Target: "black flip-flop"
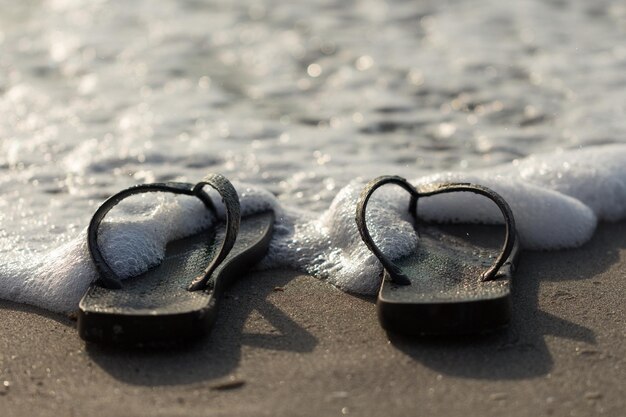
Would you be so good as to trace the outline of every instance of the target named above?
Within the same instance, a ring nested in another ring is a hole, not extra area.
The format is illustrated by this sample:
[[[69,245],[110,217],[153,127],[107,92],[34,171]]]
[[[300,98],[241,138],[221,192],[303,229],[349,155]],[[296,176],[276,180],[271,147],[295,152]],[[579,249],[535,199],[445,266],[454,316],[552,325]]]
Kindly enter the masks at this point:
[[[224,289],[266,255],[271,237],[274,221],[274,214],[271,210],[241,218],[239,201],[236,191],[226,178],[218,174],[211,174],[197,184],[179,183],[159,183],[138,185],[117,193],[104,202],[95,213],[88,228],[88,248],[100,277],[90,287],[79,304],[78,329],[80,337],[86,341],[107,344],[132,345],[159,345],[183,342],[198,338],[207,333],[214,322],[220,297]],[[98,231],[100,224],[108,212],[123,199],[132,195],[149,192],[165,192],[195,196],[217,217],[216,210],[209,196],[202,188],[206,185],[213,187],[221,196],[226,210],[226,219],[209,230],[169,243],[166,248],[165,257],[161,264],[138,276],[122,280],[116,275],[102,255],[98,243]]]
[[[480,333],[503,327],[509,322],[511,314],[511,280],[519,251],[513,214],[505,200],[495,192],[483,186],[467,183],[449,183],[432,185],[418,189],[399,176],[383,176],[370,181],[362,191],[357,207],[356,220],[361,237],[371,252],[380,260],[384,269],[383,278],[377,301],[378,316],[382,326],[388,331],[410,335],[442,335]],[[505,222],[505,235],[503,247],[494,262],[492,253],[477,245],[455,237],[432,226],[418,224],[417,205],[419,198],[452,192],[471,192],[490,198],[502,212]],[[385,184],[396,184],[410,193],[409,211],[414,218],[419,236],[418,248],[415,253],[393,262],[384,255],[372,240],[366,224],[366,206],[374,191]]]

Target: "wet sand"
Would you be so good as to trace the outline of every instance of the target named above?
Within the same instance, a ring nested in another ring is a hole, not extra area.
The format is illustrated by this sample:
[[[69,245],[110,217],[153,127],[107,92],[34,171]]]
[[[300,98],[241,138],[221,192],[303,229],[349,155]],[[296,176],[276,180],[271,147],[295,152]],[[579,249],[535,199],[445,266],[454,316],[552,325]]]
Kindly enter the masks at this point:
[[[579,249],[553,252],[524,252],[516,278],[513,321],[509,329],[488,336],[457,339],[410,340],[388,336],[378,325],[374,301],[351,296],[313,278],[292,271],[267,271],[246,277],[228,292],[215,328],[209,337],[184,349],[157,352],[119,351],[85,345],[77,336],[73,320],[28,306],[0,301],[0,415],[5,416],[193,416],[238,415],[299,416],[330,415],[528,416],[547,415],[561,416],[620,415],[626,414],[626,306],[626,223],[602,224],[591,242]]]

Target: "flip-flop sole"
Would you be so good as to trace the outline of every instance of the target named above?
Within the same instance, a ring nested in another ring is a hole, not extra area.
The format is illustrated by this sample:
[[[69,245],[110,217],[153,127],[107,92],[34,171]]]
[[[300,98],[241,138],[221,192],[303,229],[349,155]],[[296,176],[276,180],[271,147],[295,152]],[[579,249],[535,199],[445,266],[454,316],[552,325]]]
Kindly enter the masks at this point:
[[[415,253],[393,262],[410,281],[410,285],[400,285],[392,282],[386,272],[379,294],[377,303],[379,319],[383,328],[391,332],[412,335],[443,335],[480,333],[503,327],[509,322],[511,314],[511,268],[516,258],[517,248],[510,258],[512,260],[502,268],[496,279],[488,281],[481,280],[482,272],[491,265],[498,253],[497,249],[491,251],[475,239],[471,242],[440,231],[432,227],[421,227],[418,247]]]
[[[274,221],[274,213],[270,211],[242,218],[239,232],[234,247],[224,261],[213,273],[215,284],[211,290],[188,291],[188,286],[194,278],[203,274],[220,247],[224,233],[224,224],[217,226],[212,233],[205,231],[167,244],[164,260],[160,265],[138,276],[123,280],[121,289],[109,289],[93,284],[79,304],[78,329],[80,337],[86,341],[106,344],[129,345],[159,345],[184,342],[201,337],[207,333],[214,323],[222,291],[259,261],[266,254],[271,238]]]

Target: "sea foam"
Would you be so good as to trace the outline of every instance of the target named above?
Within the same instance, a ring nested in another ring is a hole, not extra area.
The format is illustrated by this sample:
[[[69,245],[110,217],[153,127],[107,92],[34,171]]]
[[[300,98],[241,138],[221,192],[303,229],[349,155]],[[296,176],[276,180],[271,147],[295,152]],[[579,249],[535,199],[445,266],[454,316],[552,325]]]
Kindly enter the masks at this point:
[[[416,185],[444,182],[473,182],[493,188],[505,198],[513,210],[522,245],[526,249],[559,249],[579,246],[591,237],[599,220],[616,221],[626,218],[626,145],[606,145],[531,157],[495,167],[467,173],[446,172],[410,179]],[[354,219],[357,200],[365,181],[356,179],[339,191],[327,210],[320,214],[282,205],[271,193],[262,188],[235,182],[240,198],[244,215],[269,208],[276,210],[277,220],[269,253],[261,264],[260,268],[295,268],[325,280],[348,292],[373,295],[379,284],[381,266],[361,241]],[[168,241],[198,232],[215,221],[200,202],[191,197],[173,197],[156,194],[146,194],[121,204],[101,226],[101,246],[110,264],[123,278],[135,275],[159,264]],[[86,232],[84,228],[72,240],[45,253],[20,252],[0,259],[0,297],[60,312],[69,312],[76,309],[81,296],[97,276],[86,247]],[[411,252],[420,243],[407,212],[408,195],[396,186],[378,190],[368,208],[368,222],[374,239],[389,257],[398,258]],[[419,216],[429,221],[471,223],[501,223],[501,217],[495,205],[485,198],[468,193],[456,193],[420,199]],[[218,215],[223,218],[223,209],[219,207]],[[211,189],[210,194],[218,202],[217,196]]]

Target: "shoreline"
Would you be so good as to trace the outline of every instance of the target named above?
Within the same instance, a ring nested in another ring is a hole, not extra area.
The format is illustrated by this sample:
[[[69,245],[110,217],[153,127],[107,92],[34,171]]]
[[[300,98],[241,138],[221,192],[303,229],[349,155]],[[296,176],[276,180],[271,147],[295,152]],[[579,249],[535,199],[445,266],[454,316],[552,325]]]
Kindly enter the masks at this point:
[[[78,337],[72,319],[29,306],[0,300],[0,405],[4,416],[92,415],[96,416],[317,415],[404,415],[411,414],[465,416],[470,409],[474,415],[621,415],[626,409],[626,346],[622,343],[626,334],[624,296],[626,292],[626,222],[615,223],[601,223],[592,240],[578,249],[544,252],[523,252],[515,279],[512,322],[508,329],[485,336],[450,339],[408,340],[387,335],[378,325],[374,299],[352,296],[314,278],[292,271],[263,271],[242,279],[226,294],[213,333],[194,345],[167,351],[120,351],[85,345]]]

